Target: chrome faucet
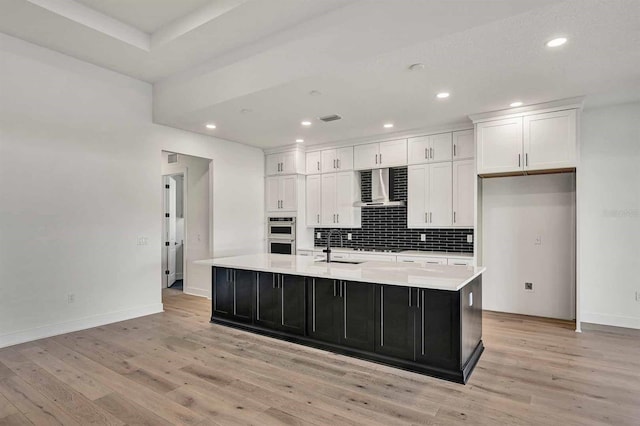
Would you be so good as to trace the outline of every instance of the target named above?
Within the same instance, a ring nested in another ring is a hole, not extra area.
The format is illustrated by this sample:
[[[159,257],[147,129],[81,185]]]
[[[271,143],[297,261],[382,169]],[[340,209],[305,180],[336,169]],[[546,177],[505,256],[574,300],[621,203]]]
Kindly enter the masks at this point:
[[[343,243],[342,234],[339,229],[330,229],[327,236],[327,248],[322,251],[327,254],[327,258],[326,262],[329,263],[331,262],[331,237],[335,231],[336,232],[337,232],[340,237],[340,244],[342,247]]]

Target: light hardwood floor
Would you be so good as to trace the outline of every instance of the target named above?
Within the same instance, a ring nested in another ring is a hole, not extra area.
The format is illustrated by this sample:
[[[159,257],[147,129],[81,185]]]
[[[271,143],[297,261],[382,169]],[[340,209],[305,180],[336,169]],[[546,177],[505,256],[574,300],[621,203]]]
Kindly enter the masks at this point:
[[[640,425],[640,336],[636,333],[614,333],[599,329],[576,335],[572,323],[495,313],[484,314],[484,340],[486,349],[469,383],[465,386],[210,324],[208,300],[169,291],[164,296],[164,313],[11,347],[0,350],[0,424],[23,425],[143,424],[148,425],[184,424],[191,425],[279,424],[354,425],[438,424],[505,425]]]

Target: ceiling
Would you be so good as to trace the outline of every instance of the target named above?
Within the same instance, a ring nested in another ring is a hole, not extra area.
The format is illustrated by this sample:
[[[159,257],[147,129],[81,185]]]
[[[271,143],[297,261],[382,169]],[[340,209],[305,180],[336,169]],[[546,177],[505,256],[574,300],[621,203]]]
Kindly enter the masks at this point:
[[[466,121],[469,114],[507,108],[515,99],[530,104],[583,95],[605,102],[640,98],[640,0],[383,0],[373,1],[321,0],[3,0],[0,4],[0,31],[154,84],[154,122],[266,148],[289,145],[301,137],[309,145],[374,137],[390,137]],[[556,50],[545,46],[546,41],[561,34],[570,40]],[[337,113],[344,119],[324,124],[317,117]],[[422,71],[408,71],[409,64],[424,63]],[[434,96],[442,90],[452,94],[442,101]],[[205,123],[216,123],[216,130],[205,129]],[[311,127],[300,126],[302,120],[312,121]],[[391,130],[381,126],[388,122],[395,124]]]

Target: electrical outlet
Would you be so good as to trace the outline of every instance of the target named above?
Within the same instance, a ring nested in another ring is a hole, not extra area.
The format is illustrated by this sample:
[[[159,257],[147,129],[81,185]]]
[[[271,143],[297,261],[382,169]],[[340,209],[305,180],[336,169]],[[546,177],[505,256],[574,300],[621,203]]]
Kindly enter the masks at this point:
[[[137,245],[140,246],[144,246],[148,245],[148,238],[146,237],[138,237],[137,241]]]
[[[316,238],[319,239],[321,238],[321,233],[319,232],[316,233]]]
[[[351,233],[347,233],[347,240],[352,240],[352,235]]]
[[[426,234],[420,234],[420,239],[422,242],[426,242]]]
[[[529,282],[525,282],[524,287],[525,291],[529,291],[534,292],[533,283]]]
[[[473,236],[474,235],[471,234],[467,235],[467,243],[473,243]]]
[[[68,293],[68,297],[67,300],[69,304],[74,303],[75,301],[75,294],[71,293],[69,295]]]

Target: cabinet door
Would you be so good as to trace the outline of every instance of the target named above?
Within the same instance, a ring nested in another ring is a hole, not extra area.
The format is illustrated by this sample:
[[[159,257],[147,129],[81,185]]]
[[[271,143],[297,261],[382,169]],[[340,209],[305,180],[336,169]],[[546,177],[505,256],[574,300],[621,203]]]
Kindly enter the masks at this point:
[[[354,198],[354,174],[351,172],[342,172],[335,175],[336,182],[335,187],[335,198],[336,224],[340,227],[347,227],[351,226],[353,222],[354,210],[353,204],[356,200]]]
[[[353,168],[354,156],[354,152],[353,147],[346,147],[342,148],[338,148],[336,151],[337,169],[343,171],[352,170]]]
[[[431,227],[452,226],[452,162],[446,162],[444,163],[436,163],[428,165],[428,195],[427,210],[429,213],[429,218],[428,225]]]
[[[279,210],[280,202],[280,178],[272,176],[266,178],[266,195],[265,193],[267,211],[271,212],[275,212]]]
[[[369,283],[342,281],[339,283],[341,292],[343,313],[342,330],[342,343],[347,346],[369,351],[373,351],[375,342],[374,341],[375,326],[374,321],[374,307],[375,285]]]
[[[457,131],[452,133],[453,141],[453,160],[471,159],[475,157],[474,136],[474,130],[465,130],[463,131]]]
[[[280,210],[293,211],[297,210],[297,175],[292,175],[286,176],[280,178],[281,207]]]
[[[329,150],[325,150],[321,151],[321,165],[322,173],[327,173],[336,171],[337,168],[336,151],[334,148]]]
[[[358,170],[378,168],[382,167],[379,163],[378,157],[379,151],[379,144],[376,143],[372,144],[359,145],[354,147],[354,169]]]
[[[378,285],[376,291],[376,315],[375,352],[399,358],[410,360],[414,360],[415,330],[415,310],[414,305],[417,292],[413,288],[397,286]]]
[[[305,334],[305,302],[306,298],[305,289],[305,277],[301,276],[280,275],[280,293],[281,327],[283,330],[289,333],[303,335]]]
[[[478,174],[503,173],[522,171],[524,166],[523,151],[523,120],[520,116],[519,118],[506,119],[479,123],[476,128],[478,147]]]
[[[281,154],[280,153],[281,159],[281,174],[293,174],[297,173],[296,152],[286,152]]]
[[[429,149],[430,147],[429,136],[421,136],[423,137],[408,138],[408,164],[423,164],[428,162],[430,153]]]
[[[336,174],[334,173],[322,175],[321,190],[321,195],[322,225],[327,226],[336,226]]]
[[[213,300],[213,316],[232,318],[234,310],[234,296],[233,273],[233,269],[216,267],[215,266],[214,271]]]
[[[460,354],[460,324],[459,319],[460,313],[459,292],[419,289],[420,305],[416,329],[417,333],[416,338],[417,345],[416,352],[416,361],[446,368],[460,368],[459,362]]]
[[[474,227],[474,188],[476,184],[475,163],[473,160],[466,160],[462,161],[457,161],[453,162],[453,226]]]
[[[524,147],[525,157],[524,162],[525,170],[538,170],[576,167],[576,110],[567,110],[528,116],[524,118]]]
[[[447,265],[454,266],[472,266],[473,264],[473,260],[471,259],[447,258]]]
[[[342,312],[341,300],[338,296],[338,284],[336,280],[320,278],[310,278],[309,288],[310,297],[307,298],[309,303],[308,312],[309,318],[308,322],[309,334],[313,338],[330,343],[340,343],[341,339],[341,310]]]
[[[268,176],[272,175],[276,175],[280,173],[281,163],[282,161],[281,154],[272,154],[266,156],[266,173]]]
[[[257,273],[252,271],[238,270],[234,270],[234,319],[243,322],[252,322],[253,316],[253,307],[255,284]]]
[[[321,198],[322,194],[321,189],[321,175],[314,175],[306,177],[306,227],[313,227],[320,226],[321,222]]]
[[[408,167],[407,208],[407,220],[408,228],[423,228],[427,226],[428,217],[427,217],[428,175],[428,165],[414,165]]]
[[[315,174],[321,172],[321,154],[320,150],[315,152],[310,152],[306,154],[306,165],[305,169],[307,174]]]
[[[429,162],[433,162],[452,161],[452,133],[443,133],[429,136],[430,147],[429,148]]]
[[[280,317],[279,300],[280,296],[279,289],[276,288],[276,274],[261,272],[257,272],[256,297],[256,309],[255,324],[274,329],[279,328],[280,322]]]
[[[378,160],[379,166],[386,167],[393,167],[407,165],[407,139],[400,139],[402,140],[389,141],[380,143]]]

